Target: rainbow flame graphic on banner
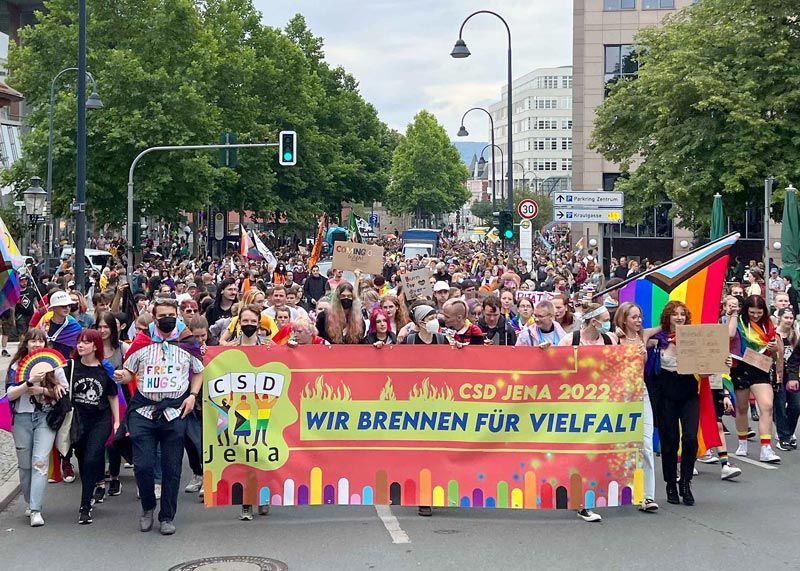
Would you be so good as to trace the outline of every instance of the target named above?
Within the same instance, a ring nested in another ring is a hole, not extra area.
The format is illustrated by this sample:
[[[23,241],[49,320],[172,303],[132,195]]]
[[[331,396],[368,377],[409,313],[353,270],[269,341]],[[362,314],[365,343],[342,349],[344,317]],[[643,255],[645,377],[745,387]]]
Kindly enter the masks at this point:
[[[718,323],[721,296],[728,264],[730,250],[739,238],[739,233],[733,233],[672,260],[621,285],[619,302],[636,302],[643,310],[643,328],[657,326],[662,311],[667,302],[673,300],[681,301],[687,305],[693,317],[692,322],[696,324],[709,324]]]
[[[731,249],[740,237],[739,233],[732,233],[620,284],[619,303],[634,302],[642,308],[643,324],[645,328],[657,326],[663,309],[668,302],[674,300],[685,303],[692,315],[692,324],[718,324],[721,297]],[[700,424],[698,432],[698,454],[702,456],[708,448],[720,445],[713,402],[708,377],[700,377]]]

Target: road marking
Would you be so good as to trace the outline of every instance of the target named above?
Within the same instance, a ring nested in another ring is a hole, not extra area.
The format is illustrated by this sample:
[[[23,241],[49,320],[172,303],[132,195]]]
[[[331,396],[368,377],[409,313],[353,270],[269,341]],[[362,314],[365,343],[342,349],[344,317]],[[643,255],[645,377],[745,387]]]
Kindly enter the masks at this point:
[[[732,459],[750,464],[751,465],[759,467],[763,469],[770,470],[777,470],[778,467],[758,461],[752,460],[746,457],[738,456],[734,456]]]
[[[375,505],[375,509],[383,524],[391,537],[394,544],[401,544],[410,543],[410,540],[406,532],[401,528],[398,520],[391,512],[389,505]]]

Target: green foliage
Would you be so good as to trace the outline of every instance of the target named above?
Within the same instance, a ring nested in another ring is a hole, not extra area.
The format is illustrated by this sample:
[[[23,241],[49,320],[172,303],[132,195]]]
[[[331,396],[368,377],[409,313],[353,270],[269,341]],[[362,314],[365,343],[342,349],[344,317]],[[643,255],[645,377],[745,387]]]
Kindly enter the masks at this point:
[[[142,149],[156,145],[209,144],[217,142],[222,131],[235,132],[239,142],[276,141],[279,130],[292,129],[298,132],[298,166],[279,167],[274,149],[239,150],[237,168],[219,167],[215,152],[158,152],[142,159],[135,175],[137,208],[167,219],[179,219],[182,213],[212,205],[231,210],[251,210],[264,217],[273,210],[287,210],[291,223],[310,228],[315,224],[314,213],[337,210],[342,200],[370,201],[380,196],[386,187],[396,137],[378,118],[375,109],[359,95],[356,81],[340,68],[331,69],[324,61],[323,40],[312,35],[301,16],[294,17],[285,31],[265,26],[250,0],[118,0],[90,4],[88,18],[89,69],[96,78],[105,109],[88,113],[87,195],[89,215],[103,223],[124,223],[127,173],[132,160]],[[37,173],[45,177],[50,81],[61,69],[73,66],[77,39],[75,5],[70,0],[52,0],[37,26],[22,29],[23,46],[10,50],[11,85],[25,93],[31,130],[24,142],[24,157],[5,178],[9,184]],[[64,215],[74,195],[76,98],[74,92],[75,72],[67,72],[57,83],[53,180],[55,212]]]
[[[10,203],[0,207],[0,216],[8,229],[12,237],[16,237],[16,240],[19,241],[27,230],[20,218],[20,214],[17,208]]]
[[[637,79],[617,82],[598,112],[591,145],[607,159],[619,163],[623,172],[632,171],[629,178],[618,179],[616,189],[627,193],[626,216],[630,222],[636,222],[644,210],[668,197],[673,203],[672,214],[680,217],[682,225],[697,232],[708,231],[713,194],[722,192],[727,214],[741,213],[748,202],[759,203],[763,194],[763,179],[771,174],[781,181],[797,180],[800,172],[800,13],[796,0],[705,0],[666,19],[664,27],[643,29],[636,38],[640,69]]]
[[[473,202],[470,208],[470,211],[472,215],[482,220],[484,224],[491,224],[493,220],[493,208],[491,200],[485,200],[483,201],[479,201]]]
[[[416,213],[419,217],[424,214],[439,214],[453,212],[469,200],[470,194],[465,185],[470,173],[462,161],[459,152],[450,140],[446,132],[431,113],[422,110],[415,117],[413,123],[408,126],[405,136],[397,146],[392,157],[391,180],[384,201],[391,212],[402,214]]]

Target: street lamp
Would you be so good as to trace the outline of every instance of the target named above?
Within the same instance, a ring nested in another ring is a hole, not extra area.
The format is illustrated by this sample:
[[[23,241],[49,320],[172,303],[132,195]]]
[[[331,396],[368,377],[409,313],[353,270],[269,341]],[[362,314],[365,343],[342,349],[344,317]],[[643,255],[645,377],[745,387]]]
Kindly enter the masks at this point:
[[[479,10],[469,15],[462,23],[459,30],[459,36],[450,55],[454,58],[461,59],[471,56],[470,52],[463,38],[463,29],[467,22],[474,16],[478,14],[489,14],[494,16],[502,21],[507,31],[508,40],[507,63],[507,149],[508,154],[507,169],[508,201],[508,209],[513,211],[514,207],[513,192],[513,147],[512,124],[513,106],[512,97],[513,87],[512,64],[512,45],[510,28],[505,19],[495,12],[487,10]]]
[[[500,152],[501,158],[501,172],[503,171],[504,157],[503,150],[498,145],[494,144],[486,144],[481,151],[480,156],[482,160],[483,156],[486,149],[492,147],[492,152],[494,155],[494,150],[496,149]],[[495,199],[494,190],[494,183],[493,186],[493,212],[496,207],[494,199]],[[502,187],[501,189],[501,200],[502,198]],[[494,159],[493,162],[494,165]]]
[[[513,164],[521,169],[523,174],[522,185],[522,189],[527,189],[526,176],[527,173],[533,174],[533,176],[538,182],[539,180],[540,180],[538,176],[535,171],[526,169],[522,163],[516,160]],[[538,192],[538,183],[537,181],[537,190]]]
[[[483,111],[489,117],[490,125],[490,136],[492,148],[492,202],[493,210],[496,209],[496,181],[497,181],[495,173],[495,157],[494,150],[496,146],[495,144],[494,125],[493,118],[490,112],[484,108],[480,107],[474,107],[467,110],[462,116],[461,125],[459,130],[457,136],[461,137],[468,136],[469,134],[464,125],[464,121],[467,115],[472,111],[476,110]],[[453,56],[456,57],[467,57],[465,56]]]
[[[47,197],[48,215],[51,219],[50,232],[47,246],[45,251],[47,259],[53,255],[53,239],[55,232],[55,218],[53,217],[52,200],[52,171],[54,139],[54,119],[55,89],[57,80],[65,73],[79,70],[75,67],[70,67],[62,70],[51,80],[49,119],[49,133],[47,163],[47,174],[46,191]],[[85,105],[85,109],[94,110],[102,109],[104,105],[96,89],[96,82],[92,74],[87,71],[85,76],[89,79],[92,85],[92,92]]]
[[[47,198],[47,193],[41,186],[41,178],[37,176],[33,176],[30,180],[30,187],[23,192],[23,198],[24,206],[28,219],[28,224],[31,231],[35,232],[36,227],[39,217],[43,215]],[[22,253],[27,255],[27,252]]]

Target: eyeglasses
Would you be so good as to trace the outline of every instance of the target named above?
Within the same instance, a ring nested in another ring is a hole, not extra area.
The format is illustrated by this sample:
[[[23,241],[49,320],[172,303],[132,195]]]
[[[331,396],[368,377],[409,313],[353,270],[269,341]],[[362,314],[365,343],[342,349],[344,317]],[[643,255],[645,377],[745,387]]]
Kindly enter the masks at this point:
[[[189,314],[194,314],[198,313],[198,310],[193,308],[185,308],[184,307],[183,312]]]

